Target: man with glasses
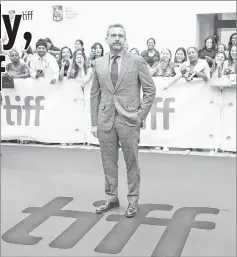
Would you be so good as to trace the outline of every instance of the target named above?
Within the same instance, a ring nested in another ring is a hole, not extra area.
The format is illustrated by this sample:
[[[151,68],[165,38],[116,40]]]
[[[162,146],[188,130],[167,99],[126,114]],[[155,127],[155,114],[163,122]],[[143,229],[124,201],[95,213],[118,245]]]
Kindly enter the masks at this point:
[[[127,197],[129,204],[125,214],[126,217],[134,217],[139,211],[138,205],[140,184],[140,169],[138,159],[138,154],[140,138],[140,129],[142,124],[149,112],[156,94],[156,88],[148,69],[145,60],[141,57],[128,52],[123,48],[126,41],[126,33],[124,27],[119,24],[115,24],[108,27],[106,41],[111,51],[104,56],[96,60],[93,75],[93,79],[91,93],[91,110],[92,134],[99,139],[103,168],[105,176],[105,203],[100,206],[96,209],[96,213],[100,214],[108,211],[112,208],[120,206],[118,195],[118,167],[119,145],[121,145],[127,169],[128,193]],[[143,98],[140,98],[141,88],[142,86]]]

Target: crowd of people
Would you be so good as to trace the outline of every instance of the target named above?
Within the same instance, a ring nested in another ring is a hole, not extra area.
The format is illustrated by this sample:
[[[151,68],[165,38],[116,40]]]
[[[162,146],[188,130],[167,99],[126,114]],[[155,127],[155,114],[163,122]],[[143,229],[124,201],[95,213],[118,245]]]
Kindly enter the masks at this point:
[[[197,77],[202,78],[205,82],[214,76],[221,76],[231,74],[236,74],[236,32],[230,36],[229,42],[227,46],[219,42],[218,34],[206,38],[203,48],[199,50],[195,47],[191,46],[186,51],[184,47],[180,47],[175,51],[174,58],[170,49],[165,48],[160,51],[156,50],[156,42],[154,38],[147,39],[147,49],[141,52],[136,48],[129,49],[127,44],[125,44],[125,49],[137,55],[141,55],[146,61],[152,77],[173,77],[171,85],[182,77],[188,82]],[[20,52],[14,49],[7,53],[1,52],[6,55],[6,72],[4,75],[9,77],[9,79],[24,78],[31,77],[35,79],[42,77],[50,78],[50,83],[54,84],[58,80],[62,80],[65,76],[69,79],[75,79],[84,87],[91,81],[93,68],[96,59],[104,55],[104,49],[101,43],[97,42],[92,45],[90,54],[86,57],[83,41],[79,39],[75,41],[74,49],[65,46],[59,50],[48,37],[44,39],[38,39],[34,51],[30,45],[28,49],[24,49]]]
[[[71,79],[75,79],[84,92],[89,92],[91,87],[93,69],[96,59],[104,55],[104,49],[101,43],[97,42],[92,45],[89,56],[86,56],[83,41],[79,39],[75,40],[74,50],[67,46],[60,48],[56,47],[49,38],[37,40],[35,50],[30,46],[20,52],[14,48],[6,53],[0,49],[1,53],[6,56],[6,71],[4,75],[10,80],[20,78],[32,78],[37,79],[43,77],[48,78],[51,84],[55,84],[58,81],[63,81],[64,78]],[[145,59],[148,68],[152,77],[172,77],[171,83],[163,89],[166,89],[183,77],[188,82],[196,78],[200,78],[207,82],[210,78],[217,77],[219,78],[225,75],[236,74],[236,32],[230,36],[228,46],[220,43],[218,35],[214,35],[206,38],[203,48],[199,50],[193,46],[189,47],[186,51],[184,47],[179,47],[175,52],[174,56],[169,48],[164,48],[159,52],[156,48],[156,42],[154,38],[147,39],[147,49],[141,52],[136,48],[129,49],[127,42],[124,46],[125,50],[137,55],[141,56]]]

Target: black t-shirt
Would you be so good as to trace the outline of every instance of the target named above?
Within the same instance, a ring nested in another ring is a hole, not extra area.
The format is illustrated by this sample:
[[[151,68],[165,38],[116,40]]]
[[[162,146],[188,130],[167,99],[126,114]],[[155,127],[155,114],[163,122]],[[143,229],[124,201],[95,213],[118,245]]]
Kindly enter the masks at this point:
[[[213,49],[211,50],[209,50],[205,48],[204,48],[198,51],[198,57],[201,59],[205,59],[205,56],[207,56],[213,59],[214,61],[217,51]],[[206,60],[207,61],[210,68],[211,68],[213,64],[212,61]]]
[[[67,72],[69,68],[70,64],[69,61],[64,67],[64,77],[68,76],[67,75]],[[58,60],[59,69],[61,70],[62,65],[60,60],[59,62]]]

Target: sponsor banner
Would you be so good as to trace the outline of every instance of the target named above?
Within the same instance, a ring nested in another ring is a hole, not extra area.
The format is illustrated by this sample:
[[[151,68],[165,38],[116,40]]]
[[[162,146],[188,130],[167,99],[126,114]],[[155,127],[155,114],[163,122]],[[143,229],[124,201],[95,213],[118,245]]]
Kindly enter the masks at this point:
[[[172,78],[153,78],[156,85],[156,97],[142,129],[141,128],[140,146],[156,146],[182,148],[199,148],[214,149],[218,147],[220,140],[220,96],[220,92],[218,88],[211,88],[208,83],[204,83],[202,79],[197,79],[188,83],[183,79],[178,82],[167,90],[163,90],[165,86],[169,84]],[[97,139],[92,139],[90,143],[98,143]]]
[[[228,137],[235,138],[235,128],[233,122],[236,120],[232,118],[236,108],[232,107],[232,115],[228,110],[230,107],[221,108],[222,94],[218,88],[209,87],[209,84],[198,79],[189,83],[181,79],[181,80],[167,90],[162,89],[170,82],[171,78],[153,78],[157,88],[156,97],[142,129],[140,144],[142,146],[163,146],[181,148],[203,148],[212,149],[224,146],[232,150],[236,149],[235,143]],[[90,85],[84,93],[82,91],[77,81],[73,80],[65,80],[54,85],[43,79],[37,81],[32,79],[19,79],[15,81],[15,89],[3,89],[2,122],[2,139],[24,139],[35,140],[44,142],[69,143],[79,143],[87,141],[89,143],[99,144],[98,140],[91,135],[90,130]],[[228,91],[230,96],[224,94],[224,99],[230,97],[234,107],[236,103],[235,96],[235,88]],[[221,132],[229,134],[225,136],[227,144],[222,140]]]
[[[64,19],[64,18],[68,19],[72,19],[77,18],[78,14],[77,10],[76,12],[74,7],[74,10],[72,6],[55,5],[53,5],[53,21],[58,22],[65,20]]]
[[[85,131],[89,130],[89,126],[85,127],[89,119],[85,117],[84,102],[81,98],[80,86],[73,80],[69,80],[65,83],[59,83],[52,85],[46,80],[42,79],[36,80],[30,79],[21,79],[15,80],[15,89],[2,89],[3,100],[1,120],[2,128],[2,139],[26,139],[44,142],[77,143],[85,142]]]
[[[162,90],[173,78],[153,78],[157,87],[156,97],[150,112],[145,123],[145,129],[141,130],[141,145],[174,147],[189,148],[216,148],[220,137],[220,110],[219,106],[215,104],[219,99],[219,93],[218,89],[210,88],[208,83],[204,83],[200,78],[189,83],[182,79],[167,90]]]

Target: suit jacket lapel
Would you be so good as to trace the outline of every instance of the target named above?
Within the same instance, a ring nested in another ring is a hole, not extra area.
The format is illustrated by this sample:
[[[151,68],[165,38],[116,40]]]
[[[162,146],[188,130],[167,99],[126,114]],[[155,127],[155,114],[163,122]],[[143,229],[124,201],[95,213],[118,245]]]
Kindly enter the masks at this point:
[[[120,85],[123,78],[130,62],[131,61],[129,56],[125,50],[122,60],[121,67],[117,82],[114,90],[116,91],[119,86]]]
[[[105,74],[106,78],[107,76],[108,82],[109,87],[113,93],[114,91],[114,87],[111,79],[110,72],[110,65],[109,54],[107,54],[104,59],[103,66],[106,67]]]

